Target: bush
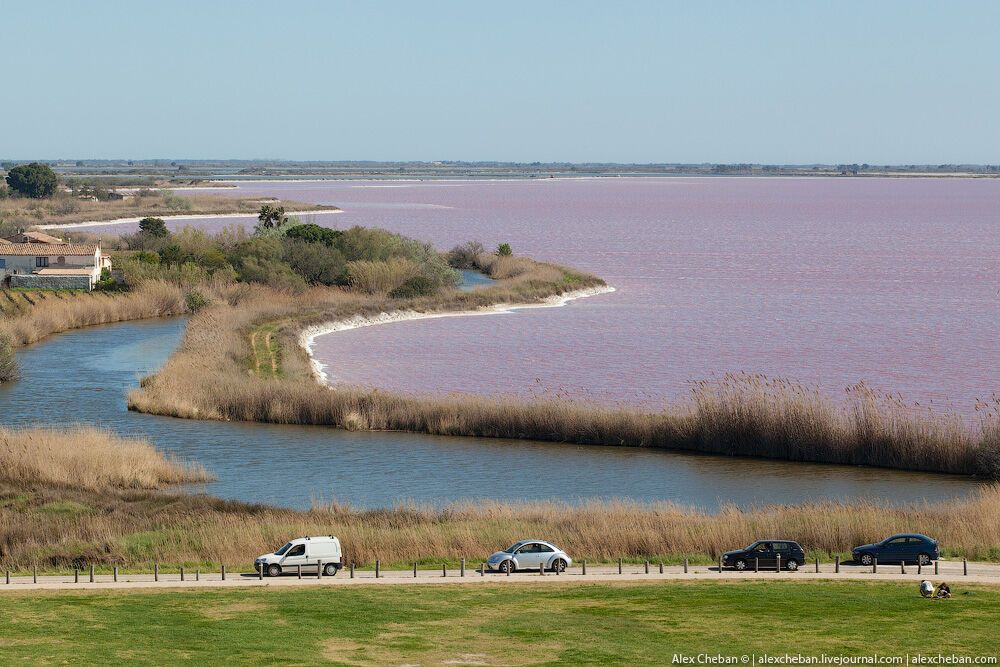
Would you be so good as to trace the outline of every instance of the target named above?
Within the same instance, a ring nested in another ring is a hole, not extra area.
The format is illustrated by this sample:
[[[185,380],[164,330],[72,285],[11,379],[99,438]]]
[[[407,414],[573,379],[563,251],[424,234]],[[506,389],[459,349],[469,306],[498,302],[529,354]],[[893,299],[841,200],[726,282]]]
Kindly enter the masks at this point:
[[[19,165],[10,169],[7,174],[6,181],[9,187],[14,191],[24,196],[34,198],[41,198],[48,197],[55,193],[58,180],[56,175],[49,166],[36,162],[28,164]]]
[[[192,288],[185,296],[185,303],[188,309],[192,312],[196,312],[207,305],[208,301],[201,291]]]
[[[283,257],[293,271],[312,284],[332,285],[346,283],[346,262],[342,254],[337,248],[328,246],[322,243],[312,243],[297,239],[285,238]]]
[[[513,255],[512,249],[509,243],[502,243],[499,244],[495,253],[499,257],[508,257]]]
[[[139,221],[139,228],[140,232],[158,238],[164,238],[168,236],[169,232],[163,220],[157,217],[145,217]]]
[[[164,191],[163,197],[165,206],[169,209],[175,211],[186,211],[191,210],[192,205],[191,201],[183,197],[174,194],[168,191]]]
[[[400,286],[389,292],[390,298],[411,298],[430,295],[436,291],[436,288],[432,281],[422,275],[418,275],[408,280]]]
[[[464,244],[455,246],[447,255],[447,261],[450,266],[457,269],[473,269],[477,268],[476,261],[478,257],[486,252],[485,247],[480,243],[475,241],[471,241]]]
[[[320,243],[330,246],[336,246],[338,242],[343,235],[341,231],[323,227],[312,223],[298,225],[287,231],[285,236],[290,239],[295,239],[303,241],[307,243]]]

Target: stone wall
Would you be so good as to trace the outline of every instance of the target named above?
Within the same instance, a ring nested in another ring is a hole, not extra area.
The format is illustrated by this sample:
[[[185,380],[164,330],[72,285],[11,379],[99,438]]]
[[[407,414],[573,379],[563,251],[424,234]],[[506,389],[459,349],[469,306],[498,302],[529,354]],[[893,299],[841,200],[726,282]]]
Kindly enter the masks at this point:
[[[10,276],[10,288],[33,289],[74,289],[91,290],[90,278],[86,276],[42,276],[31,274],[15,274]]]

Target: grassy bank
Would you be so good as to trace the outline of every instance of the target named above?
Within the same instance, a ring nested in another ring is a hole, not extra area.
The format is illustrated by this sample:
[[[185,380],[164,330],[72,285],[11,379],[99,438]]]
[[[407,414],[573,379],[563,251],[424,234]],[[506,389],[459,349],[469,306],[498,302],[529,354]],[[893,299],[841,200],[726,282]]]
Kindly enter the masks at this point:
[[[956,587],[956,598],[945,601],[922,600],[912,584],[840,582],[762,582],[733,584],[700,582],[669,585],[499,586],[468,587],[360,588],[329,590],[217,590],[207,591],[4,594],[0,617],[6,629],[0,655],[8,662],[159,663],[339,664],[344,665],[433,664],[517,665],[538,664],[666,664],[673,654],[756,655],[902,656],[915,653],[971,656],[994,655],[1000,590],[985,586]],[[747,632],[765,624],[767,632]]]
[[[171,492],[171,484],[202,481],[209,476],[202,468],[169,460],[144,442],[119,439],[98,431],[0,431],[0,570],[64,570],[74,565],[121,566],[131,571],[152,570],[152,564],[248,568],[254,556],[273,550],[293,536],[336,533],[344,543],[345,558],[363,565],[379,559],[387,566],[406,566],[414,561],[429,563],[453,562],[464,557],[472,563],[526,536],[546,536],[577,558],[596,562],[623,559],[677,562],[685,558],[712,563],[719,553],[767,535],[799,540],[813,556],[829,560],[833,554],[847,555],[852,547],[898,532],[922,531],[939,538],[946,556],[1000,561],[1000,485],[985,486],[969,498],[942,503],[889,507],[869,502],[823,503],[743,509],[725,507],[715,515],[668,503],[596,502],[575,506],[551,502],[513,503],[488,502],[455,504],[437,508],[407,505],[365,511],[334,503],[300,511],[221,500],[210,496]]]
[[[108,200],[100,201],[82,200],[70,195],[61,194],[51,197],[38,199],[24,198],[0,198],[0,221],[5,221],[8,226],[20,228],[43,224],[68,224],[150,216],[244,214],[256,216],[261,205],[261,198],[240,198],[216,194],[179,194],[166,190],[145,190],[142,195],[123,200]],[[281,204],[289,211],[338,210],[334,207],[284,200]]]

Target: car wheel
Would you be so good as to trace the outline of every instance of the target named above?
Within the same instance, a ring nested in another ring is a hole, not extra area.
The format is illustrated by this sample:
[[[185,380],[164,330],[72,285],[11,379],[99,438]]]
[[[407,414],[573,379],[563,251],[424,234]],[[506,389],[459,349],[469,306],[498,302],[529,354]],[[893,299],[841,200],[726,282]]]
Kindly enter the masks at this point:
[[[552,565],[552,571],[557,572],[565,572],[567,567],[566,561],[562,559],[556,559]]]
[[[734,562],[734,568],[738,571],[744,571],[747,569],[748,565],[746,561],[741,559]]]
[[[340,569],[335,563],[329,563],[324,566],[324,573],[323,571],[324,576],[335,576]]]
[[[799,564],[795,559],[789,559],[786,565],[786,569],[789,571],[797,571]]]
[[[918,565],[925,566],[930,565],[931,561],[930,554],[922,553],[918,555]]]
[[[276,577],[281,575],[282,569],[279,564],[271,564],[267,566],[267,576],[272,577]]]
[[[512,572],[515,569],[511,560],[504,560],[499,566],[499,571],[505,574]]]
[[[871,566],[874,562],[874,556],[869,553],[865,553],[860,556],[859,561],[862,565],[867,566]]]

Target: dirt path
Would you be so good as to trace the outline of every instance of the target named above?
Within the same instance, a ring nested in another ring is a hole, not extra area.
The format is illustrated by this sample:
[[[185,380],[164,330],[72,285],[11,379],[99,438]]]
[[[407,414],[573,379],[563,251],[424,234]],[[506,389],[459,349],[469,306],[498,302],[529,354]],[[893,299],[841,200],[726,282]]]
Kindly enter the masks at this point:
[[[36,583],[31,575],[12,577],[9,584],[0,579],[0,593],[49,590],[161,589],[235,587],[373,586],[457,584],[466,585],[584,585],[592,583],[645,582],[650,584],[685,581],[730,581],[734,582],[760,580],[805,581],[894,581],[912,583],[915,592],[919,580],[928,579],[936,583],[947,580],[954,591],[967,583],[1000,585],[1000,565],[987,563],[968,563],[968,575],[963,574],[963,563],[942,561],[936,576],[931,566],[918,573],[916,566],[907,566],[905,575],[898,566],[883,565],[873,574],[870,569],[845,564],[837,574],[832,565],[822,565],[818,574],[812,564],[796,572],[720,572],[714,567],[691,567],[686,574],[681,566],[667,566],[661,575],[658,564],[650,564],[648,575],[643,565],[625,565],[620,575],[617,566],[589,566],[585,576],[580,566],[574,566],[569,572],[558,575],[552,573],[520,572],[509,576],[491,572],[482,575],[470,565],[463,578],[457,568],[449,568],[445,577],[441,570],[419,570],[416,578],[411,570],[383,571],[377,580],[372,570],[356,571],[353,578],[346,569],[336,576],[317,578],[315,573],[304,573],[301,579],[294,573],[274,578],[259,578],[258,574],[228,573],[223,581],[221,572],[185,572],[183,582],[179,573],[160,574],[157,582],[151,574],[132,575],[120,572],[116,583],[111,575],[96,575],[92,584],[88,572],[80,572],[76,581],[73,574],[54,576],[39,576]]]

